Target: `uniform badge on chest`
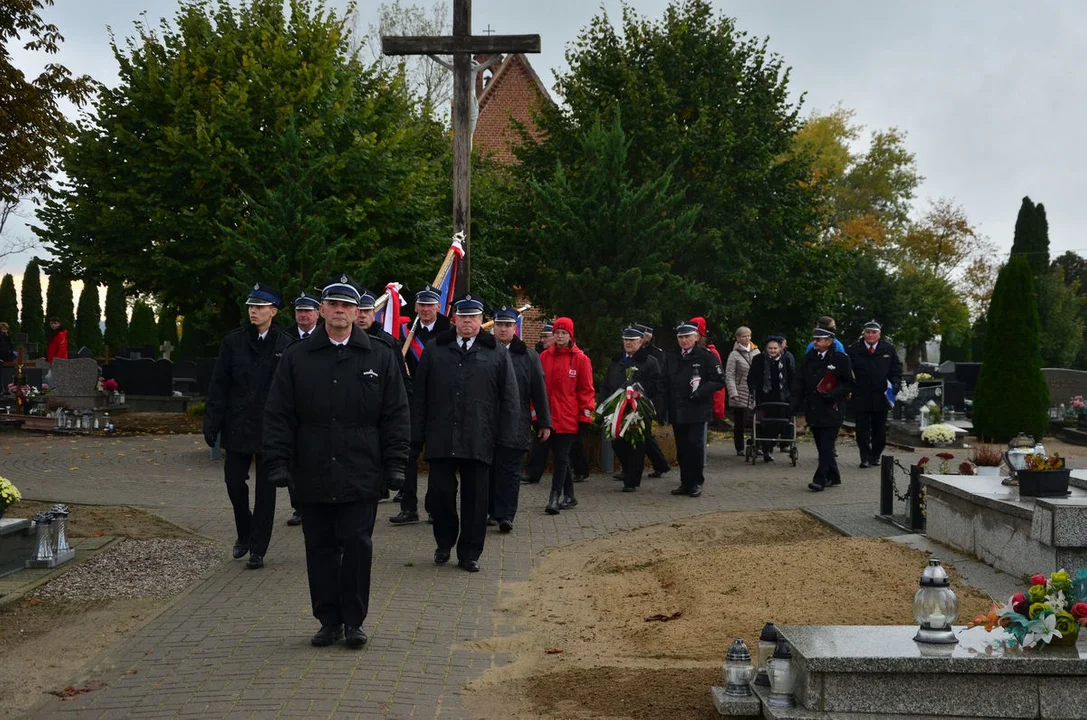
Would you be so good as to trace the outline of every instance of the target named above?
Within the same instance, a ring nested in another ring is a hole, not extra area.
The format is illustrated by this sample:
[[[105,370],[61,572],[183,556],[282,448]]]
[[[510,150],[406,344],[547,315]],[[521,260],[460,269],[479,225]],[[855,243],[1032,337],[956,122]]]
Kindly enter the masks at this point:
[[[569,377],[574,377],[576,378],[578,373],[576,369],[572,368],[568,370],[568,373]]]
[[[372,377],[376,379],[378,375],[373,369],[369,369],[363,372],[363,376],[367,376]]]

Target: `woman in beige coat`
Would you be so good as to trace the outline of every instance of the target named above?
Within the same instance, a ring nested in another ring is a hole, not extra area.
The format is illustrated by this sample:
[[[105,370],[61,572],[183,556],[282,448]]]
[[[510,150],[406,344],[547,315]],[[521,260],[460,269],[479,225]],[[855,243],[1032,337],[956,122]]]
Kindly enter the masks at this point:
[[[752,360],[760,351],[751,344],[751,329],[742,325],[736,330],[734,347],[728,356],[725,371],[728,403],[732,413],[734,428],[734,442],[737,455],[745,456],[745,431],[751,421],[751,413],[755,406],[753,393],[749,389],[747,380]]]

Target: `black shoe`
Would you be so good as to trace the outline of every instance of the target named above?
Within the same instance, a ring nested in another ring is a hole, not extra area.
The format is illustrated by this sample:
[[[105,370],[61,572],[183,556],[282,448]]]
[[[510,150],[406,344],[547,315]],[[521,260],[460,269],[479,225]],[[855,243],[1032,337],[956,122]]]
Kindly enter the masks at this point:
[[[670,468],[663,470],[655,470],[649,473],[648,477],[653,478],[659,478],[661,477],[670,470]]]
[[[871,466],[867,461],[863,461],[859,464],[859,468],[863,469],[867,469]]]
[[[685,486],[680,486],[670,491],[670,494],[678,496],[681,495],[688,495],[690,491]]]
[[[398,504],[402,502],[403,498],[403,493],[402,491],[398,491],[396,495],[393,498],[393,502],[394,502]]]
[[[763,459],[764,463],[770,463],[775,462],[775,457],[771,454],[764,454]]]
[[[492,516],[488,516],[485,524],[489,527],[495,527],[498,525],[498,521]]]
[[[621,492],[629,493],[630,492],[634,492],[638,489],[637,488],[632,486],[624,486],[621,490]]]
[[[320,629],[311,639],[311,645],[319,647],[325,647],[331,645],[344,637],[343,625],[322,625]]]
[[[519,481],[523,484],[537,484],[541,481],[539,478],[533,479],[526,476],[522,476]]]
[[[418,522],[420,518],[417,512],[402,511],[396,515],[389,518],[390,522],[397,525]]]
[[[470,573],[475,573],[480,571],[480,566],[477,560],[462,560],[458,562],[458,567]]]
[[[551,492],[549,496],[549,500],[545,508],[545,513],[552,515],[557,515],[560,511],[560,493],[556,492]]]
[[[808,484],[808,489],[814,492],[820,492],[825,489],[825,485],[813,482]]]
[[[578,483],[586,481],[590,477],[587,475],[574,475],[572,480],[574,483]]]
[[[695,485],[689,493],[689,497],[699,497],[702,493],[702,485]]]
[[[249,547],[247,543],[237,542],[233,545],[232,555],[234,559],[239,559],[245,556],[249,551]]]
[[[445,565],[449,561],[451,554],[449,550],[436,549],[434,555],[434,561],[436,565]]]
[[[513,524],[511,520],[502,519],[498,524],[499,531],[502,533],[510,533],[513,529]]]
[[[263,554],[251,553],[246,563],[246,569],[261,569],[264,565],[263,558]]]
[[[566,495],[563,499],[559,505],[560,509],[567,509],[578,506],[578,502],[574,496],[570,495]]]
[[[625,480],[624,474],[620,472],[614,474],[613,477],[614,480],[623,481]]]
[[[291,517],[287,520],[286,524],[289,526],[298,526],[302,524],[302,517],[299,511],[297,510],[293,512]]]
[[[350,626],[346,628],[345,637],[345,647],[353,649],[362,648],[367,642],[367,636],[361,627],[352,627]]]

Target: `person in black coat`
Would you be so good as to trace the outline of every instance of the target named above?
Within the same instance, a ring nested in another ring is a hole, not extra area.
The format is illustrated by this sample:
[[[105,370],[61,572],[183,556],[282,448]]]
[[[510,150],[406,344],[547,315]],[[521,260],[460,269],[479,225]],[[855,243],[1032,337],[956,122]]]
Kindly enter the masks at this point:
[[[262,454],[262,421],[265,402],[280,357],[291,342],[291,338],[272,322],[281,302],[280,293],[258,282],[250,292],[247,299],[249,322],[246,326],[229,332],[223,340],[208,389],[203,427],[204,438],[209,447],[214,447],[218,436],[225,452],[224,477],[234,514],[237,536],[232,555],[237,559],[249,554],[246,566],[251,569],[261,568],[271,535],[275,512],[276,488],[269,480],[267,467]],[[253,511],[249,510],[249,467],[255,462],[256,469]]]
[[[436,544],[435,564],[448,563],[452,547],[456,544],[459,567],[470,572],[477,572],[485,538],[489,473],[497,446],[510,447],[516,446],[520,415],[520,402],[515,371],[508,351],[489,334],[480,331],[483,302],[468,294],[456,304],[455,329],[440,334],[425,347],[415,375],[411,413],[413,442],[423,441],[430,466],[426,506],[433,516],[433,527]],[[457,501],[457,473],[460,477],[460,515],[458,528]]]
[[[399,360],[398,365],[409,401],[409,408],[412,391],[412,380],[407,361],[402,352],[402,344],[379,324],[376,321],[376,299],[374,293],[349,280],[359,291],[360,295],[357,318],[355,324],[372,338],[377,339],[397,351]]]
[[[316,328],[319,316],[320,300],[303,292],[294,301],[294,314],[295,324],[286,330],[286,334],[291,339],[292,344],[308,338]],[[294,497],[293,489],[288,487],[291,506],[293,511],[291,516],[287,521],[287,526],[298,526],[302,524],[302,517],[300,509]]]
[[[650,432],[646,439],[646,454],[654,469],[648,477],[657,478],[670,471],[671,467],[670,463],[660,448],[655,436]],[[663,350],[652,343],[654,328],[645,324],[635,323],[633,327],[643,332],[642,346],[646,349],[650,356],[656,359],[661,369],[663,383],[663,375],[666,365],[666,356]],[[659,413],[656,419],[656,423],[668,423],[667,408],[659,406],[663,398],[663,390],[662,397],[658,402],[658,406]]]
[[[646,399],[654,405],[655,414],[660,414],[657,403],[663,403],[665,392],[665,379],[660,365],[648,348],[642,344],[642,330],[632,326],[625,329],[622,335],[623,351],[612,360],[607,370],[598,395],[598,402],[603,402],[617,390],[637,384],[641,387]],[[639,487],[644,468],[648,439],[652,437],[651,423],[647,423],[645,440],[636,446],[621,437],[611,441],[614,454],[619,458],[623,469],[616,477],[623,480],[623,492],[633,492]]]
[[[0,363],[13,362],[16,358],[16,352],[13,341],[10,335],[10,328],[7,322],[0,322]]]
[[[416,321],[413,325],[414,334],[411,346],[405,358],[410,374],[414,377],[424,347],[436,336],[451,329],[451,324],[448,318],[439,312],[440,291],[429,284],[415,294],[415,304]],[[423,450],[423,440],[413,438],[404,484],[396,499],[400,506],[399,513],[389,518],[390,522],[398,525],[418,522],[418,462]]]
[[[518,312],[509,306],[502,306],[494,315],[494,338],[509,351],[516,377],[520,404],[518,424],[514,446],[497,445],[490,476],[490,494],[489,511],[501,533],[511,532],[518,506],[521,462],[526,451],[530,449],[533,439],[546,443],[550,436],[552,426],[543,370],[538,354],[526,345],[516,333]],[[533,409],[537,415],[533,422]]]
[[[674,495],[700,496],[704,482],[705,436],[707,424],[713,420],[713,393],[724,387],[724,372],[719,360],[711,351],[697,345],[699,337],[697,328],[693,323],[685,322],[675,328],[680,350],[667,356],[666,379],[668,416],[672,423],[680,469],[680,486],[670,492]]]
[[[852,402],[856,424],[856,436],[860,457],[860,468],[877,467],[886,444],[886,422],[889,405],[886,394],[889,386],[897,393],[902,380],[902,364],[894,346],[881,339],[881,325],[873,319],[863,326],[863,339],[847,348],[855,379]]]
[[[766,441],[759,441],[765,462],[774,462],[772,452],[775,439],[780,438],[790,424],[789,407],[776,408],[772,407],[760,407],[767,403],[784,403],[791,406],[791,393],[795,378],[795,368],[782,351],[782,337],[775,335],[770,335],[765,339],[762,352],[755,356],[752,360],[747,379],[748,386],[755,400],[755,411],[758,415],[760,435],[773,439]]]
[[[809,488],[813,491],[822,491],[828,486],[840,485],[841,480],[834,447],[843,419],[842,408],[852,388],[853,378],[849,356],[834,349],[834,331],[818,327],[813,333],[813,347],[807,354],[802,365],[797,372],[792,393],[793,414],[804,413],[818,451],[818,465]]]
[[[279,366],[265,408],[264,451],[271,479],[281,485],[291,484],[302,511],[307,570],[313,613],[322,626],[310,642],[317,646],[330,645],[346,635],[346,646],[359,649],[368,641],[361,627],[368,611],[372,554],[372,536],[378,502],[385,490],[402,482],[410,441],[408,400],[399,367],[402,360],[397,350],[353,326],[359,298],[358,289],[345,280],[323,288],[321,312],[326,322],[308,339],[290,346]]]

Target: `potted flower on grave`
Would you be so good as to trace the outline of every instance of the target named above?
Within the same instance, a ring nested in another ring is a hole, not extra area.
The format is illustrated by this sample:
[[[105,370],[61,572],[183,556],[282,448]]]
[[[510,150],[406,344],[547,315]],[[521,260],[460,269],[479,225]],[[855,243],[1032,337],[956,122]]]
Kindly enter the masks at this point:
[[[986,615],[980,615],[967,624],[967,628],[984,627],[988,633],[1000,628],[1000,635],[993,641],[995,645],[1028,649],[1040,649],[1047,645],[1075,645],[1081,628],[1087,627],[1087,569],[1080,569],[1074,579],[1063,569],[1047,577],[1043,574],[1035,574],[1030,579],[1031,584],[1027,592],[1017,592],[1005,603],[995,603]]]
[[[978,475],[1001,476],[1000,466],[1003,460],[1003,454],[1001,448],[990,444],[980,443],[971,450],[970,462],[975,466],[975,470],[974,474]]]
[[[930,425],[922,430],[921,435],[922,441],[932,447],[949,447],[955,441],[957,428],[947,424]]]
[[[2,518],[7,508],[21,501],[22,497],[18,489],[6,478],[0,477],[0,518]]]
[[[1043,453],[1033,453],[1025,456],[1025,467],[1016,471],[1020,496],[1037,497],[1067,497],[1071,469],[1067,468],[1064,459],[1057,453],[1047,456]]]

